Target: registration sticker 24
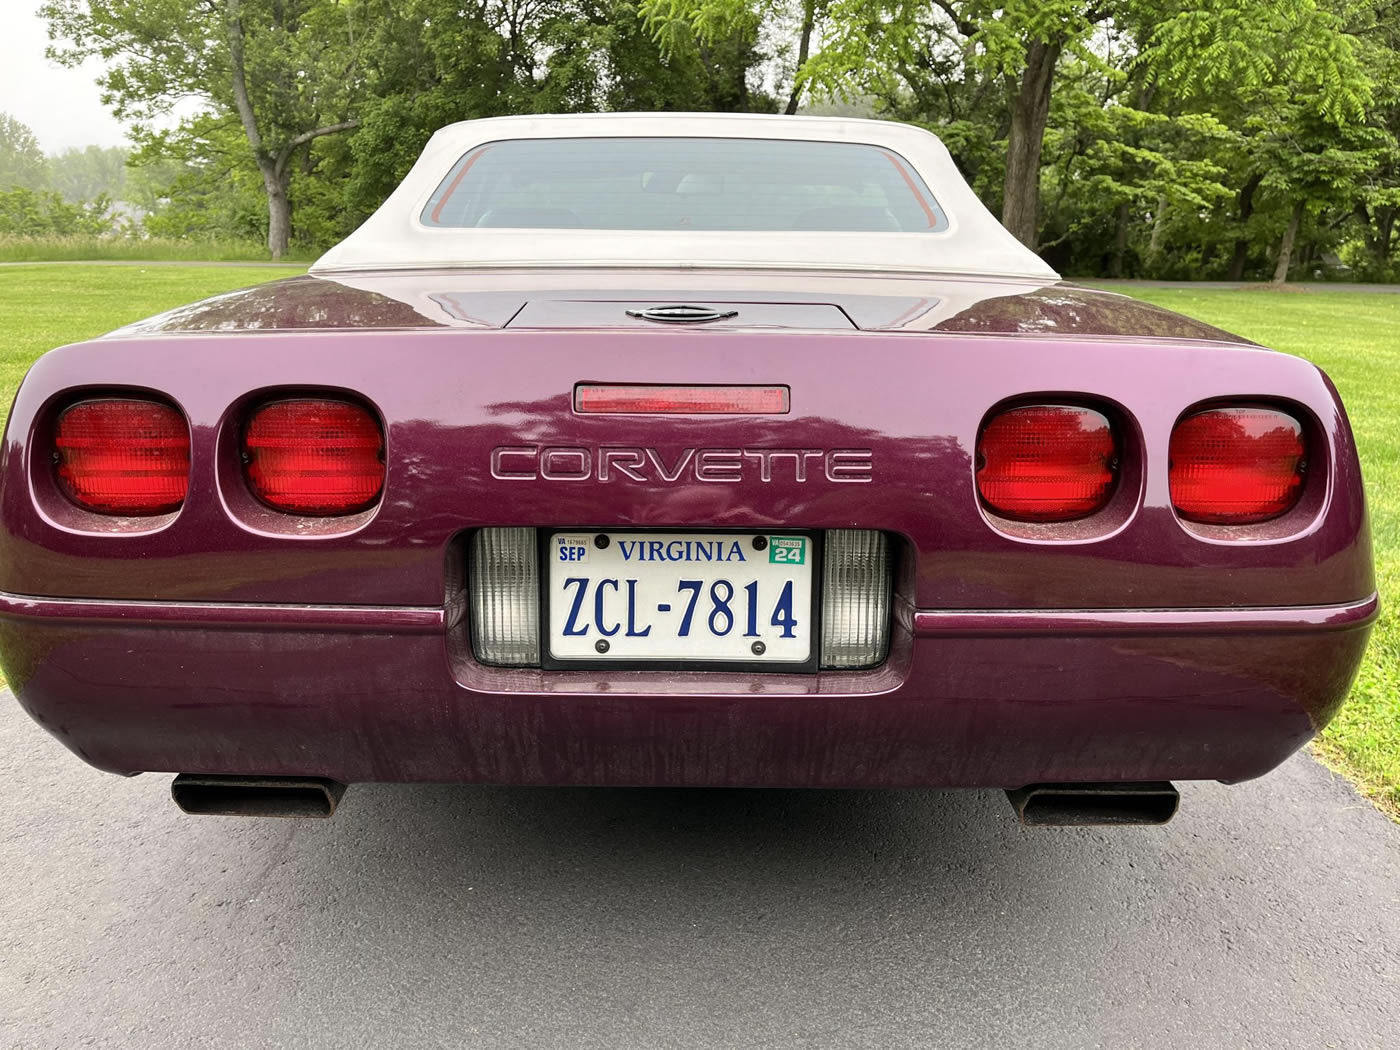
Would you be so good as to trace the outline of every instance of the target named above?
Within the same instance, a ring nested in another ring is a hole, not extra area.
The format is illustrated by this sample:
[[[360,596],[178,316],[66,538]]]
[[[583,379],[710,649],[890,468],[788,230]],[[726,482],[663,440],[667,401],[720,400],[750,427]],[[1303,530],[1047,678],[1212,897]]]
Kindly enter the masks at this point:
[[[799,565],[805,564],[806,548],[807,540],[802,537],[790,537],[774,536],[769,538],[769,563],[775,563]]]

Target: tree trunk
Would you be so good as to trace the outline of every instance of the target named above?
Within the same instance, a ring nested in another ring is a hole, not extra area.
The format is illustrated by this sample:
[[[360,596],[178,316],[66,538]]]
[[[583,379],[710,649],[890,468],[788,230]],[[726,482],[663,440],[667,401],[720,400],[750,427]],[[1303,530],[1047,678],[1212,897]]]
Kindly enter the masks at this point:
[[[248,143],[263,179],[269,210],[268,247],[273,260],[279,260],[286,251],[290,226],[290,208],[285,185],[274,161],[265,150],[260,128],[252,105],[246,78],[245,42],[241,18],[241,0],[228,0],[226,12],[226,30],[229,49],[231,84],[234,100]]]
[[[234,102],[252,154],[262,177],[268,202],[268,226],[267,245],[272,258],[277,261],[288,251],[291,223],[291,207],[289,198],[290,164],[297,150],[323,136],[335,134],[358,127],[358,119],[351,119],[320,127],[295,135],[276,153],[266,145],[252,102],[246,75],[245,37],[241,20],[242,0],[227,0],[225,27],[229,51],[231,84]]]
[[[804,0],[797,65],[794,75],[794,84],[788,101],[784,111],[785,115],[795,115],[798,109],[802,87],[799,77],[809,55],[810,43],[815,20],[816,0]]]
[[[1241,238],[1236,240],[1227,275],[1228,281],[1242,281],[1248,260],[1248,243],[1245,239]]]
[[[1241,235],[1237,237],[1228,273],[1228,280],[1239,281],[1243,280],[1245,268],[1248,260],[1249,242],[1243,234],[1243,226],[1252,216],[1254,196],[1262,180],[1262,174],[1252,174],[1241,187],[1238,198],[1238,220],[1242,226]]]
[[[1115,240],[1109,268],[1110,276],[1120,278],[1124,276],[1126,254],[1128,242],[1128,231],[1130,215],[1130,202],[1124,201],[1117,206],[1115,217]]]
[[[1033,249],[1038,231],[1039,179],[1041,157],[1056,64],[1063,45],[1061,40],[1049,41],[1033,41],[1027,49],[1025,71],[1011,101],[1011,116],[1006,163],[1002,218],[1003,225],[1024,244]]]
[[[1161,253],[1161,248],[1164,232],[1168,201],[1164,195],[1159,195],[1157,199],[1152,231],[1148,248],[1148,256],[1151,264],[1154,268]]]
[[[1305,206],[1305,200],[1299,199],[1295,204],[1283,236],[1278,259],[1273,278],[1273,284],[1283,284],[1286,280],[1291,262],[1294,244]]]
[[[1379,267],[1388,266],[1393,246],[1393,235],[1396,219],[1400,214],[1394,207],[1376,207],[1373,213],[1364,203],[1358,202],[1354,208],[1354,213],[1361,221],[1365,248],[1373,264]]]
[[[269,219],[268,223],[267,246],[272,259],[276,261],[281,259],[288,251],[291,225],[291,209],[288,193],[287,180],[265,174],[264,178],[267,195]]]

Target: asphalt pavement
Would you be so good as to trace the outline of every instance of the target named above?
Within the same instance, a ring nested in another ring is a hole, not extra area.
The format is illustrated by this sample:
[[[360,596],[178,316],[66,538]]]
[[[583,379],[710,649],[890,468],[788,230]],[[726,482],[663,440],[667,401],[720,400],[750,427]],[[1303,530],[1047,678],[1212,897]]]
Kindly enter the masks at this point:
[[[1184,784],[1181,816],[1165,829],[1020,829],[1000,793],[514,789],[453,786],[354,785],[330,822],[183,817],[168,799],[169,776],[111,777],[88,768],[25,718],[9,694],[0,692],[0,1047],[442,1047],[493,1048],[850,1047],[1375,1048],[1400,1046],[1400,830],[1309,757],[1299,755],[1266,779],[1239,786]]]

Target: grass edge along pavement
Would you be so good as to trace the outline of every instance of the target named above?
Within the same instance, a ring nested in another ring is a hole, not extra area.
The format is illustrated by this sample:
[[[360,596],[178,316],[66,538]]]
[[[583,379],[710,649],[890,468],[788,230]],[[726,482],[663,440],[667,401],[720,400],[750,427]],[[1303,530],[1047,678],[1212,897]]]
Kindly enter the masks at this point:
[[[1113,289],[1188,314],[1276,349],[1310,359],[1327,371],[1344,397],[1360,448],[1371,516],[1382,610],[1366,659],[1347,703],[1313,746],[1313,751],[1395,819],[1400,819],[1400,612],[1393,607],[1400,592],[1400,295],[1311,289],[1302,295],[1267,291],[1118,286]],[[261,269],[227,266],[84,266],[71,264],[0,267],[0,424],[7,413],[15,390],[32,361],[50,348],[97,335],[169,308],[259,282],[302,272],[302,268]]]

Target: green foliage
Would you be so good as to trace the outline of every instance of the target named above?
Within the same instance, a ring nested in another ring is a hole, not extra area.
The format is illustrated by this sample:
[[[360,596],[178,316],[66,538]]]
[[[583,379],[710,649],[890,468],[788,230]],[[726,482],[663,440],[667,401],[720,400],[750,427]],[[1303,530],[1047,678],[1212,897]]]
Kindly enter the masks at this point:
[[[223,236],[257,240],[265,235],[267,221],[264,189],[259,172],[246,148],[243,131],[236,123],[207,113],[188,119],[178,130],[150,136],[132,158],[132,183],[137,192],[133,202],[147,211],[142,224],[148,234],[167,238],[190,237],[198,239]]]
[[[67,203],[59,194],[52,191],[37,191],[21,187],[14,188],[0,191],[0,235],[39,236],[98,235],[111,232],[114,223],[108,214],[111,201],[103,195],[91,202]]]
[[[668,56],[684,51],[698,41],[707,44],[736,37],[755,38],[762,24],[785,9],[780,0],[663,0],[642,0],[639,10],[647,29],[660,45],[664,54]]]
[[[634,0],[556,0],[529,7],[517,23],[509,21],[514,9],[487,3],[462,9],[453,0],[406,0],[396,8],[399,17],[379,22],[369,70],[370,97],[358,108],[360,123],[344,156],[326,157],[326,166],[337,165],[346,172],[342,206],[337,212],[330,197],[321,203],[325,229],[347,232],[379,204],[406,173],[434,130],[455,121],[517,113],[584,112],[607,110],[774,110],[776,102],[749,83],[762,58],[754,26],[711,41],[683,40],[668,48],[652,39]]]
[[[1364,0],[1102,0],[1098,3],[976,0],[838,0],[830,7],[823,47],[800,73],[827,97],[869,96],[883,115],[923,125],[939,133],[983,200],[996,211],[1007,189],[1008,139],[1018,118],[1024,134],[1039,135],[1039,228],[1033,243],[1064,273],[1202,277],[1262,277],[1271,272],[1298,201],[1304,204],[1293,259],[1310,274],[1334,265],[1327,261],[1360,232],[1371,272],[1387,272],[1400,234],[1400,160],[1397,156],[1400,8]],[[1029,86],[1023,75],[1034,48],[1059,47],[1044,130],[1025,120]]]
[[[92,200],[102,194],[117,201],[125,199],[126,165],[129,150],[122,147],[102,147],[91,145],[84,148],[73,148],[48,156],[47,163],[50,186],[66,200],[72,202]]]
[[[138,143],[149,137],[151,122],[164,117],[174,102],[194,97],[230,114],[238,110],[229,29],[237,24],[247,53],[244,71],[250,104],[259,122],[263,149],[279,152],[296,135],[341,112],[356,87],[364,24],[374,16],[374,0],[208,0],[194,5],[181,0],[143,0],[139,3],[111,3],[106,0],[45,0],[38,13],[50,23],[51,57],[71,66],[95,55],[104,61],[99,82],[117,117],[134,121]]]
[[[255,167],[266,195],[268,244],[273,256],[286,250],[290,226],[289,183],[294,165],[307,163],[315,139],[354,127],[350,112],[363,95],[367,23],[394,16],[392,0],[209,0],[193,6],[181,0],[154,0],[115,4],[100,0],[47,0],[40,10],[56,43],[49,55],[72,66],[96,55],[105,63],[99,82],[116,115],[133,121],[133,138],[145,153],[189,154],[209,138],[209,121],[236,121],[242,132],[242,159]],[[210,111],[182,122],[175,132],[154,132],[154,123],[177,102],[192,97],[206,101]]]
[[[31,129],[26,125],[6,113],[0,112],[0,190],[18,187],[35,190],[44,188],[48,183],[48,171],[44,155]]]
[[[1310,109],[1336,127],[1363,121],[1374,87],[1357,54],[1361,43],[1347,32],[1341,4],[1336,9],[1318,0],[1190,0],[1169,13],[1164,4],[1156,7],[1164,16],[1151,29],[1140,61],[1151,64],[1163,87],[1177,91],[1183,98],[1212,100],[1223,94],[1243,99],[1279,88],[1311,100]]]
[[[216,230],[244,236],[251,224],[276,227],[279,208],[298,244],[326,246],[352,230],[398,184],[434,130],[454,121],[514,113],[644,109],[774,110],[777,102],[757,88],[758,24],[752,21],[710,40],[689,40],[665,49],[648,34],[634,0],[472,0],[211,0],[194,8],[175,0],[113,5],[100,0],[49,0],[42,9],[58,44],[54,56],[71,63],[96,54],[109,63],[102,82],[115,112],[133,121],[137,168],[152,173],[137,186],[153,212],[146,226],[161,235],[203,235]],[[157,119],[177,98],[202,97],[209,108],[173,130],[156,131]]]
[[[1362,282],[1379,283],[1400,283],[1400,259],[1388,254],[1381,255],[1369,248],[1361,238],[1340,243],[1337,250],[1339,262],[1350,279]]]
[[[118,234],[20,235],[0,234],[0,262],[112,261],[191,262],[245,261],[266,263],[267,252],[260,239],[240,239],[224,236],[189,236],[169,238],[135,232]]]
[[[454,121],[507,114],[620,110],[774,111],[806,102],[912,122],[934,130],[992,211],[1019,202],[1013,228],[1065,274],[1258,279],[1271,275],[1293,226],[1289,260],[1296,276],[1336,273],[1391,278],[1400,252],[1400,6],[1385,0],[673,0],[213,0],[192,7],[181,0],[49,0],[43,8],[63,61],[98,55],[109,63],[104,85],[113,108],[132,123],[137,146],[124,182],[78,170],[90,161],[115,162],[116,151],[77,151],[34,166],[37,146],[25,152],[32,189],[52,185],[73,201],[118,189],[144,214],[146,231],[162,237],[255,237],[281,207],[295,250],[313,254],[346,235],[398,184],[434,131]],[[160,118],[175,98],[203,97],[207,108],[171,129]],[[231,26],[241,32],[247,106],[239,105]],[[25,139],[0,120],[0,143]],[[804,29],[811,52],[797,63]]]

